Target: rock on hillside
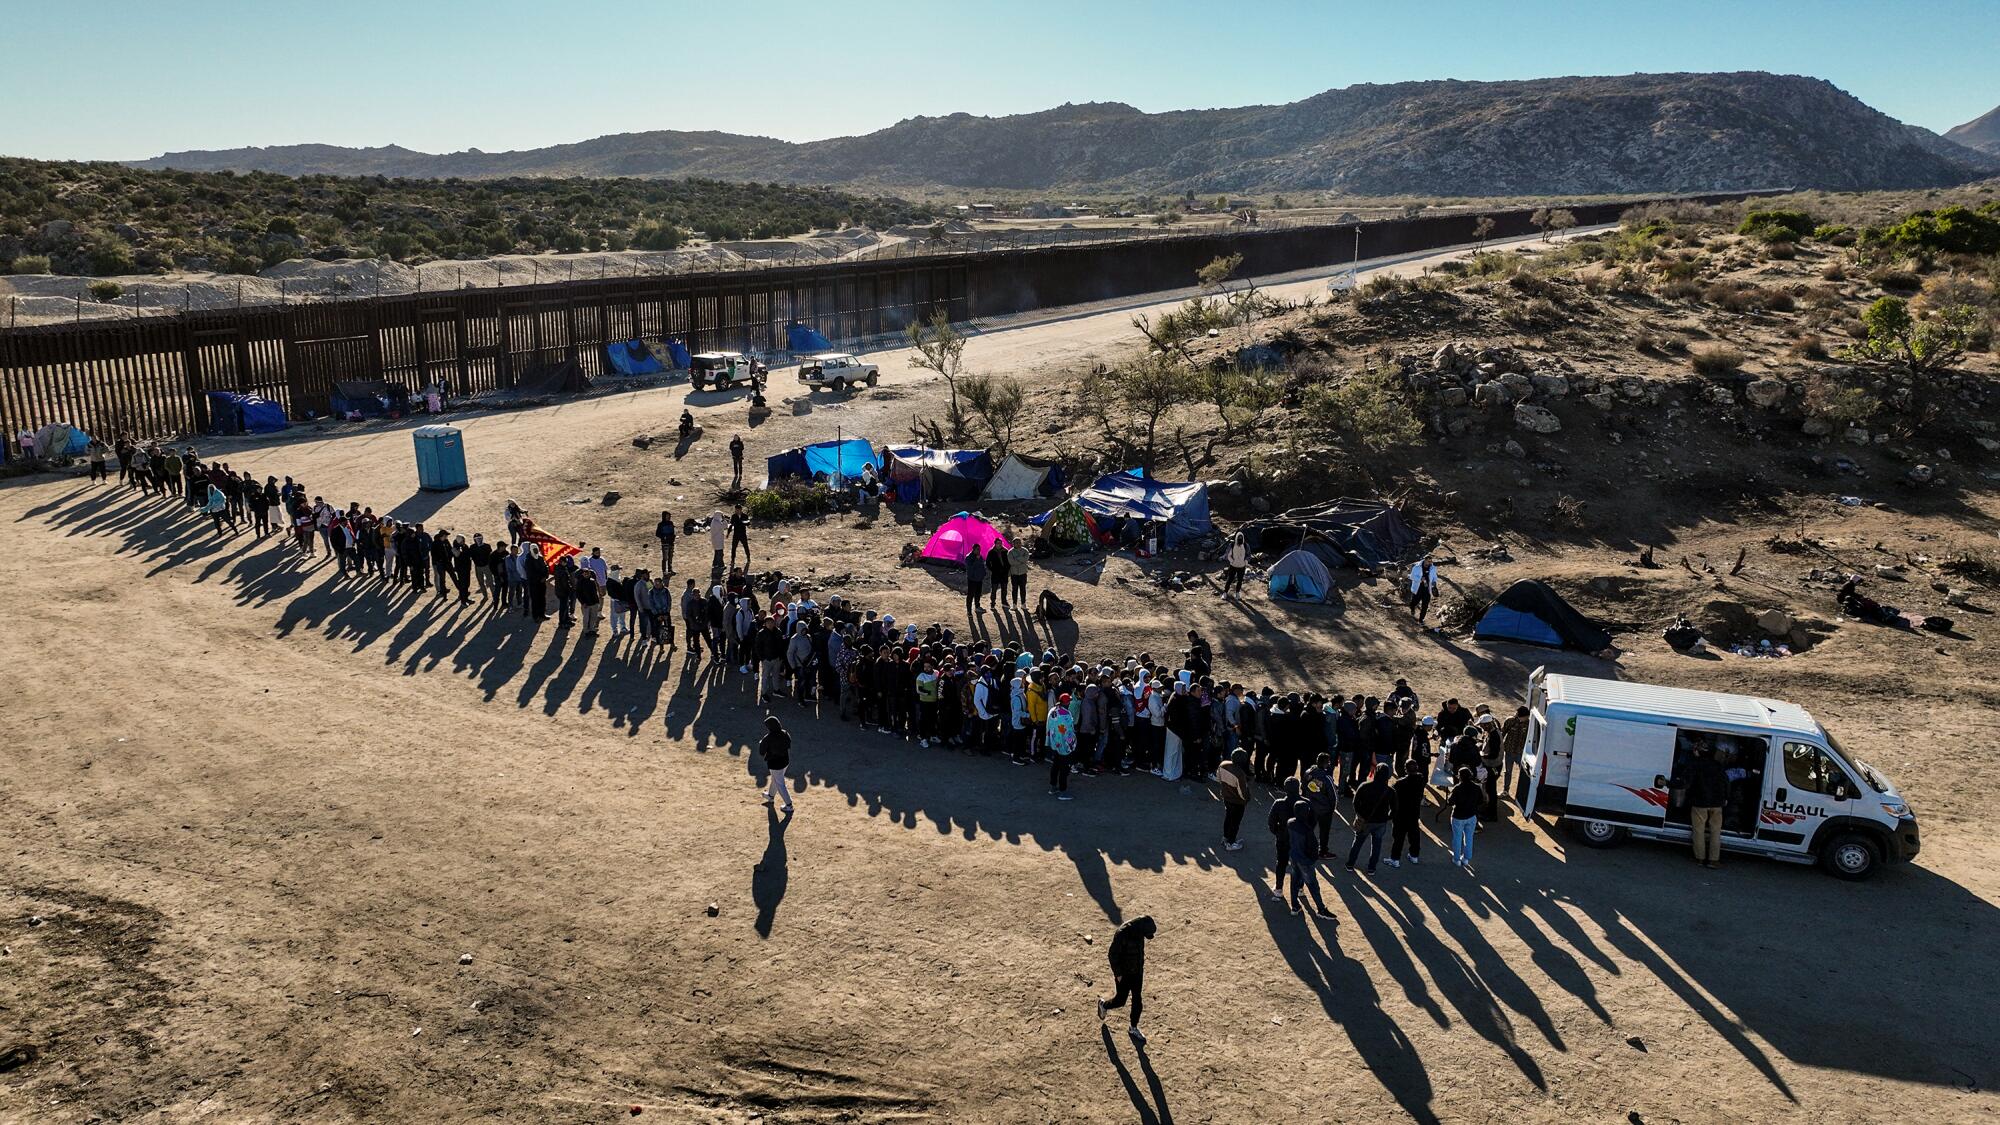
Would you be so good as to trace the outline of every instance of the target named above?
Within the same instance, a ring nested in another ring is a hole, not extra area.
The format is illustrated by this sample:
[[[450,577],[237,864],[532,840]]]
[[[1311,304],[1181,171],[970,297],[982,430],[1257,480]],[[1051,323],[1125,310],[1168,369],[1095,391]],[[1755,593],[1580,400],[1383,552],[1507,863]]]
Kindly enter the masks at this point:
[[[520,152],[429,155],[398,148],[343,150],[324,145],[171,154],[139,163],[140,167],[481,177],[516,175],[700,176],[739,180],[1043,189],[1162,191],[1334,190],[1352,193],[1450,195],[1627,193],[1795,186],[1845,190],[1953,185],[2000,169],[2000,160],[1894,120],[1820,79],[1747,72],[1555,78],[1504,82],[1435,81],[1346,87],[1284,105],[1146,113],[1121,103],[1092,103],[994,119],[962,114],[913,118],[873,133],[800,144],[720,133],[648,132]]]

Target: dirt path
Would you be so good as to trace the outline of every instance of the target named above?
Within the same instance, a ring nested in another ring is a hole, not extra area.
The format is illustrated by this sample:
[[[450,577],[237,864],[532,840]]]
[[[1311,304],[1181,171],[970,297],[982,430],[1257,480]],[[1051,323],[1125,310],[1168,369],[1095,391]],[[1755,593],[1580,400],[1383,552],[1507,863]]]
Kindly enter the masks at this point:
[[[14,653],[3,680],[13,751],[0,760],[7,872],[0,882],[0,1035],[40,1046],[40,1060],[0,1075],[0,1120],[473,1120],[678,1121],[1555,1119],[1691,1121],[1780,1117],[1978,1119],[1996,1112],[1996,849],[1982,821],[2000,735],[1985,622],[1948,655],[1917,654],[1887,632],[1845,632],[1790,662],[1693,667],[1639,651],[1619,670],[1576,656],[1558,667],[1796,697],[1904,784],[1926,821],[1923,861],[1863,886],[1750,860],[1702,873],[1668,848],[1579,851],[1564,834],[1506,823],[1482,835],[1473,877],[1439,863],[1327,880],[1332,920],[1299,919],[1261,892],[1271,845],[1254,829],[1244,852],[1218,850],[1219,807],[1205,785],[1138,778],[1080,780],[1076,802],[1051,803],[1035,770],[901,743],[784,707],[807,786],[789,823],[756,803],[755,711],[737,678],[622,648],[586,651],[548,629],[345,583],[242,536],[221,542],[176,510],[76,480],[43,478],[0,487],[0,554],[19,561],[0,611]],[[709,432],[684,461],[629,446],[632,433],[669,431],[684,394],[674,388],[465,420],[475,487],[443,498],[412,492],[408,435],[398,428],[229,447],[232,462],[455,527],[496,529],[503,499],[517,496],[558,530],[641,558],[658,504],[702,510],[739,402],[699,406]],[[1469,647],[1410,629],[1381,585],[1345,582],[1339,607],[1309,610],[1151,591],[1130,559],[1048,579],[1080,608],[1072,640],[1085,652],[1170,651],[1188,626],[1215,638],[1225,675],[1367,691],[1406,674],[1427,698],[1511,700],[1540,652]],[[884,565],[912,528],[847,518],[759,538],[781,567],[852,575],[855,596],[924,620],[964,621],[960,595],[929,573]],[[1038,377],[1125,336],[1126,311],[1102,310],[979,336],[967,362]],[[1147,984],[1148,1051],[1099,1030],[1090,1010],[1113,926],[1143,912],[1160,921]],[[891,387],[752,430],[753,458],[840,426],[868,432],[934,400],[938,387],[892,376]],[[1852,534],[1892,535],[1912,522],[1864,511]],[[1610,568],[1609,554],[1580,551],[1536,566]],[[1047,636],[1019,615],[987,621],[994,635]],[[1685,528],[1689,551],[1747,529]]]

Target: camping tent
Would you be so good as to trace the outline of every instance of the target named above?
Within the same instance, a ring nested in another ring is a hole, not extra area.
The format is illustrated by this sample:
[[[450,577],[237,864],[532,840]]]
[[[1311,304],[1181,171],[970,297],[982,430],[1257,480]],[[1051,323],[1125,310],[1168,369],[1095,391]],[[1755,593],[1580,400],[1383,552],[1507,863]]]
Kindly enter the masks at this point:
[[[1041,543],[1050,549],[1060,551],[1075,551],[1096,542],[1098,531],[1092,519],[1072,500],[1066,500],[1049,512],[1029,520],[1031,524],[1040,526],[1042,530]]]
[[[1071,499],[1091,519],[1101,533],[1117,534],[1126,520],[1164,522],[1163,546],[1172,547],[1212,532],[1206,484],[1196,483],[1172,483],[1156,481],[1137,468],[1105,476]]]
[[[1004,549],[1012,549],[1012,544],[994,526],[983,519],[965,512],[960,512],[943,523],[930,537],[920,552],[920,558],[929,562],[939,562],[962,567],[966,558],[974,551],[985,554],[997,543]]]
[[[1419,537],[1396,508],[1378,501],[1341,498],[1316,506],[1288,510],[1282,514],[1245,525],[1244,532],[1253,550],[1268,553],[1300,549],[1311,552],[1330,567],[1378,569],[1398,560],[1418,544]]]
[[[832,345],[827,338],[813,327],[795,322],[787,327],[788,349],[795,353],[812,353],[831,350]]]
[[[248,433],[274,433],[288,428],[289,422],[284,409],[279,405],[255,395],[228,391],[208,391],[207,395],[210,420],[209,430],[210,434],[229,435]]]
[[[1331,574],[1319,557],[1309,551],[1295,550],[1282,557],[1269,571],[1268,579],[1269,591],[1273,597],[1289,600],[1323,602],[1330,596],[1333,586]]]
[[[817,443],[792,449],[767,458],[767,483],[789,478],[813,479],[824,473],[828,477],[858,477],[865,465],[873,465],[880,471],[882,462],[872,443],[864,439],[847,439]]]
[[[1611,647],[1611,638],[1608,632],[1575,609],[1550,587],[1540,581],[1523,580],[1515,583],[1499,596],[1475,625],[1474,635],[1476,639],[1508,641],[1595,652]]]
[[[935,449],[917,446],[892,446],[887,449],[886,475],[898,502],[911,503],[921,500],[965,501],[977,498],[994,473],[991,457],[986,451]]]
[[[981,498],[990,501],[1021,500],[1052,496],[1060,494],[1063,474],[1060,467],[1053,464],[1036,461],[1010,453],[993,472]]]
[[[355,414],[363,416],[383,416],[391,413],[404,414],[410,412],[409,391],[400,385],[381,380],[336,380],[329,400],[331,409],[336,416]]]
[[[654,374],[666,369],[642,340],[634,340],[608,343],[604,345],[608,371],[613,373],[625,375]]]
[[[672,368],[678,370],[687,370],[691,365],[692,356],[686,345],[680,339],[670,339],[665,342],[665,346]]]
[[[37,458],[50,461],[84,455],[91,439],[86,432],[77,427],[62,423],[51,423],[40,428],[34,435],[33,452]]]

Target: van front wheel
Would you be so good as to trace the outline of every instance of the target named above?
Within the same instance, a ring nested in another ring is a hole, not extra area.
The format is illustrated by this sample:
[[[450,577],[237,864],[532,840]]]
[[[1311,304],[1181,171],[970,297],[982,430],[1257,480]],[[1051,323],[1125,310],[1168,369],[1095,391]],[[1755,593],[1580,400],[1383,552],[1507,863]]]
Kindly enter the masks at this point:
[[[1821,862],[1827,871],[1839,878],[1850,881],[1866,880],[1881,866],[1882,852],[1880,845],[1864,834],[1848,833],[1835,838],[1821,853]]]
[[[1623,843],[1629,836],[1628,829],[1604,821],[1577,821],[1574,825],[1575,831],[1585,845],[1595,848],[1610,848]]]

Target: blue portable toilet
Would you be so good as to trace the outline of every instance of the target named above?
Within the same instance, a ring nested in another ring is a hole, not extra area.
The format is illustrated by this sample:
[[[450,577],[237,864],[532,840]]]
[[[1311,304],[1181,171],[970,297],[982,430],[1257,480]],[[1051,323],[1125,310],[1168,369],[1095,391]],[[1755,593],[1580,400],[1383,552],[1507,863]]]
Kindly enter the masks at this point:
[[[419,483],[421,490],[444,491],[466,488],[469,482],[461,430],[447,425],[428,425],[415,429],[414,437]]]

